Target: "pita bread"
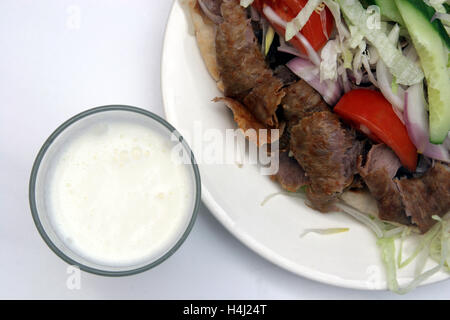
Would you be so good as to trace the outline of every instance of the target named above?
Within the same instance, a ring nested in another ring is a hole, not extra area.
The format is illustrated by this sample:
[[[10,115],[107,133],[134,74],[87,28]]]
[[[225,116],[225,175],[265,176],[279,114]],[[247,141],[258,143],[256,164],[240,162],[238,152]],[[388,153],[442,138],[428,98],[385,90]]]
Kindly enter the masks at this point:
[[[277,134],[276,136],[272,136],[271,131],[272,128],[266,126],[259,122],[242,104],[237,101],[230,98],[219,97],[212,100],[215,102],[222,102],[233,111],[234,119],[238,126],[243,132],[245,134],[248,130],[252,130],[252,129],[256,131],[256,136],[252,135],[246,135],[249,141],[253,142],[260,147],[260,146],[278,141],[281,134]],[[259,131],[262,129],[267,130],[267,140],[263,140],[260,138]],[[282,131],[282,127],[278,130]]]
[[[203,12],[199,6],[197,0],[188,0],[188,6],[194,28],[196,38],[200,53],[211,76],[217,83],[219,90],[223,92],[223,85],[221,84],[216,57],[216,48],[215,44],[216,30],[216,26]]]

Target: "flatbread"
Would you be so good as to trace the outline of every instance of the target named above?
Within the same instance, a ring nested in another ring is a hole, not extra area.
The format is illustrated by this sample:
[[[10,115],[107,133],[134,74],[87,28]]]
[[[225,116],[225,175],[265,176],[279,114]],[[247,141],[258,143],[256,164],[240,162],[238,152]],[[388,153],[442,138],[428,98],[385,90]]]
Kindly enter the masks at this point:
[[[340,196],[340,199],[346,203],[350,206],[370,216],[379,218],[379,213],[377,203],[373,196],[367,191],[361,190],[355,191],[347,191]]]
[[[216,54],[215,38],[216,36],[216,26],[203,12],[199,6],[197,0],[188,0],[188,6],[194,28],[196,38],[200,53],[211,76],[217,83],[219,90],[223,92],[224,90],[221,81],[217,63]]]
[[[252,129],[256,131],[256,136],[252,135],[246,136],[248,140],[254,143],[259,147],[266,144],[270,144],[275,142],[279,140],[281,134],[276,134],[274,137],[272,134],[271,128],[264,125],[257,120],[242,104],[237,101],[230,98],[219,97],[212,100],[215,102],[223,102],[228,108],[232,110],[234,117],[234,119],[238,126],[244,133]],[[267,140],[262,139],[259,134],[259,130],[267,130]],[[282,132],[284,125],[282,129],[281,127],[278,132]]]

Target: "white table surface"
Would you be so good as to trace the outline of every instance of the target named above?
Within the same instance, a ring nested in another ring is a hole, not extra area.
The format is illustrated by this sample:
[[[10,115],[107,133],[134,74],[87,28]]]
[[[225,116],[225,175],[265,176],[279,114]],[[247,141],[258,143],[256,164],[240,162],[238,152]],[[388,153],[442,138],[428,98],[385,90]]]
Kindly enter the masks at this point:
[[[82,273],[80,290],[70,290],[67,286],[67,265],[52,252],[41,239],[32,221],[28,204],[28,180],[33,160],[43,142],[59,124],[71,116],[91,107],[112,104],[124,104],[138,106],[163,115],[160,87],[160,59],[165,27],[172,1],[165,0],[1,0],[0,5],[0,236],[0,298],[9,299],[283,299],[450,299],[450,281],[420,288],[404,297],[387,292],[358,291],[333,287],[304,279],[279,268],[255,254],[226,231],[205,207],[201,207],[195,227],[184,245],[166,262],[154,269],[135,276],[123,278],[107,278]]]

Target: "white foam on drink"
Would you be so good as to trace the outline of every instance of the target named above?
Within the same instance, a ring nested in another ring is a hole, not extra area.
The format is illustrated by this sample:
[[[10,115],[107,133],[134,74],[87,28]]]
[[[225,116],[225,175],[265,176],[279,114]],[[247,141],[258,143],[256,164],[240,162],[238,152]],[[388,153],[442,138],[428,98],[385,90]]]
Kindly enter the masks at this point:
[[[152,129],[130,121],[112,121],[90,126],[65,145],[51,172],[46,197],[50,210],[50,219],[60,239],[71,249],[87,260],[107,266],[131,266],[157,259],[169,250],[180,239],[192,216],[193,188],[192,179],[187,165],[178,164],[172,160],[171,151],[173,144],[168,139]]]

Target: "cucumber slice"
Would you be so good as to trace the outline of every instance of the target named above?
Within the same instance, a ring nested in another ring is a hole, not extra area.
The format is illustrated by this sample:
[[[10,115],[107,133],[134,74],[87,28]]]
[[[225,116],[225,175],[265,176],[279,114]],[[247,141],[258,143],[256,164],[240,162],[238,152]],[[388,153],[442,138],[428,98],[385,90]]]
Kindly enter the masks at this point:
[[[428,95],[430,115],[430,141],[435,144],[442,144],[446,138],[450,129],[450,78],[447,70],[448,54],[448,49],[450,45],[449,37],[442,25],[431,23],[429,16],[434,14],[434,10],[430,7],[424,4],[423,0],[395,0],[398,9],[412,38],[413,43],[420,58],[422,67],[424,71],[428,86]],[[441,31],[441,25],[444,35]]]
[[[431,26],[440,37],[449,50],[450,48],[450,37],[441,21],[439,19],[435,19],[431,24],[431,21],[436,12],[432,7],[427,5],[423,0],[403,0],[399,3],[405,3],[405,5],[409,5],[413,7],[417,13],[421,15],[428,21]],[[403,13],[398,6],[398,1],[394,0],[404,20],[405,20]],[[410,26],[414,22],[409,21]]]

